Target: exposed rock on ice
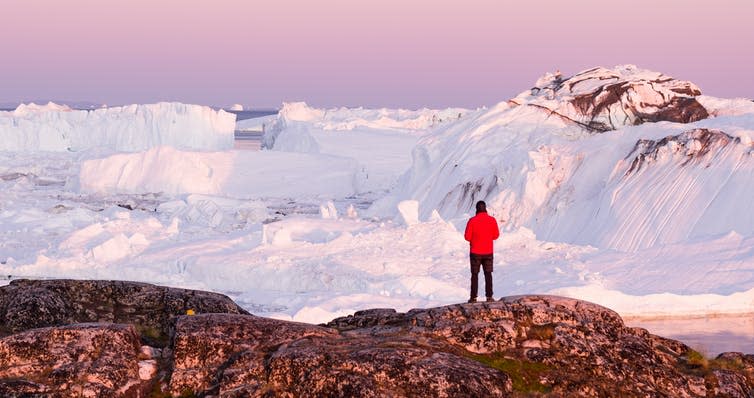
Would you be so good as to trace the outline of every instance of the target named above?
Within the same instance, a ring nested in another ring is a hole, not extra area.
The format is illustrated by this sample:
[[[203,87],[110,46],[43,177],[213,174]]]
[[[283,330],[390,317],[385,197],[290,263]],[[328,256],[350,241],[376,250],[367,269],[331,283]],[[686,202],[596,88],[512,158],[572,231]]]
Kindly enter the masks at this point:
[[[680,165],[686,165],[693,161],[697,163],[702,161],[713,162],[718,153],[731,143],[739,144],[741,140],[718,130],[700,129],[695,129],[678,135],[669,136],[659,140],[652,140],[642,139],[637,141],[636,145],[627,158],[633,158],[630,166],[626,173],[628,175],[639,171],[645,164],[656,162],[660,156],[681,156],[686,158]]]
[[[78,151],[90,148],[103,147],[118,151],[139,151],[162,145],[167,145],[185,149],[208,150],[232,149],[234,139],[235,115],[203,106],[177,103],[163,103],[106,108],[91,110],[76,110],[50,103],[44,106],[22,104],[13,112],[0,112],[0,151]]]
[[[584,71],[565,79],[558,75],[549,74],[540,79],[535,87],[510,101],[511,104],[538,107],[552,115],[581,126],[591,131],[602,132],[647,122],[669,121],[683,123],[693,122],[708,117],[708,112],[696,99],[701,93],[698,87],[690,82],[677,80],[660,73],[639,69],[631,64],[610,69],[600,67]]]

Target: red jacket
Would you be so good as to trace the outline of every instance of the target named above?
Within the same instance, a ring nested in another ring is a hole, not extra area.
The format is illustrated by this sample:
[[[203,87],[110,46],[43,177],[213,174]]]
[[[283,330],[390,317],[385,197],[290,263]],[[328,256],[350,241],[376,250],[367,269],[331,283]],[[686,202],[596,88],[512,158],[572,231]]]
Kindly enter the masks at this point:
[[[474,254],[483,255],[493,254],[493,240],[495,240],[500,236],[498,225],[496,220],[485,212],[479,212],[467,222],[464,236],[466,240],[470,242],[470,252]]]

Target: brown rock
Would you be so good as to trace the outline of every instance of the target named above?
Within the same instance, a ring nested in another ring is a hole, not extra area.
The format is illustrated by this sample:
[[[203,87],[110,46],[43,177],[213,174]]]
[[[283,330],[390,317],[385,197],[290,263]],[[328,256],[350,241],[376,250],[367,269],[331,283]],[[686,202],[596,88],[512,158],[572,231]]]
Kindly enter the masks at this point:
[[[682,123],[694,122],[709,117],[708,111],[694,98],[701,95],[701,90],[691,82],[678,80],[656,72],[642,71],[633,66],[625,66],[614,69],[595,68],[584,71],[566,79],[560,78],[540,79],[537,86],[532,88],[528,95],[522,95],[508,103],[516,106],[523,105],[535,107],[546,111],[550,117],[556,117],[592,132],[603,132],[648,122],[668,121]]]
[[[620,317],[613,311],[584,301],[552,296],[507,297],[496,303],[464,304],[407,312],[401,321],[398,314],[388,314],[390,326],[351,330],[349,323],[380,325],[380,319],[370,319],[365,313],[332,321],[330,325],[347,330],[349,334],[369,335],[376,339],[394,339],[398,335],[422,338],[437,351],[460,353],[505,373],[513,380],[513,396],[525,396],[535,393],[545,393],[552,396],[659,396],[690,397],[732,393],[735,397],[740,391],[751,391],[752,378],[743,372],[717,368],[712,364],[702,370],[689,365],[693,351],[682,343],[649,334],[646,330],[626,327]]]
[[[355,396],[472,396],[482,391],[490,392],[494,396],[504,396],[511,388],[508,376],[466,357],[436,349],[437,344],[426,346],[409,335],[388,340],[369,337],[357,333],[353,335],[343,334],[331,328],[273,320],[251,316],[209,314],[192,317],[181,317],[176,324],[173,372],[170,384],[170,391],[175,395],[187,392],[225,396],[336,396],[346,397]]]
[[[153,346],[165,346],[169,338],[172,318],[185,314],[188,309],[192,309],[197,313],[229,313],[244,314],[248,313],[226,296],[216,293],[167,287],[135,282],[94,280],[14,280],[9,285],[0,287],[0,336],[35,328],[89,322],[124,323],[135,325],[143,340]]]
[[[630,166],[626,172],[627,176],[638,172],[644,167],[657,161],[660,154],[664,152],[672,156],[676,155],[682,160],[681,165],[683,166],[704,161],[709,164],[715,156],[721,153],[730,145],[741,145],[740,139],[731,136],[722,131],[713,129],[699,128],[657,140],[639,139],[626,159],[630,159]]]
[[[264,381],[266,356],[279,345],[295,340],[315,336],[334,335],[335,331],[311,325],[279,321],[247,315],[211,314],[177,318],[175,337],[172,342],[173,353],[173,370],[170,385],[171,391],[175,394],[180,394],[186,391],[198,392],[212,390],[222,379],[231,380],[246,380],[253,384],[262,385]],[[237,385],[238,381],[233,381],[232,385]]]
[[[175,394],[189,392],[227,397],[244,396],[397,396],[527,396],[543,394],[551,396],[736,396],[751,389],[751,376],[740,370],[732,370],[713,364],[698,368],[693,359],[693,352],[682,343],[649,334],[646,330],[626,327],[616,312],[588,302],[552,296],[519,296],[492,303],[464,304],[399,313],[389,309],[368,310],[334,320],[325,327],[278,321],[250,316],[212,314],[178,319],[174,341],[174,369],[169,388]],[[747,358],[728,354],[728,362],[746,363]]]
[[[623,82],[612,84],[607,84],[590,93],[577,95],[570,101],[578,116],[576,120],[596,131],[607,131],[614,130],[627,125],[636,125],[648,122],[668,121],[682,123],[688,123],[704,119],[709,117],[707,110],[694,98],[687,95],[699,95],[698,89],[692,87],[690,83],[682,88],[676,87],[668,88],[666,92],[657,91],[657,85],[666,82],[658,81],[646,82]],[[641,92],[655,92],[660,95],[654,95],[653,99],[661,98],[661,100],[647,103],[641,100]]]
[[[714,359],[706,359],[680,342],[652,335],[643,329],[626,327],[616,312],[588,302],[553,296],[516,296],[489,303],[461,304],[399,313],[390,309],[365,310],[318,326],[229,313],[203,313],[202,308],[235,310],[223,296],[137,284],[97,281],[53,281],[57,283],[16,283],[0,290],[0,312],[9,323],[4,329],[24,328],[36,322],[51,323],[86,317],[102,319],[107,323],[70,325],[27,330],[0,339],[0,397],[144,397],[148,391],[164,391],[174,395],[234,397],[297,397],[316,396],[339,397],[434,397],[511,396],[598,397],[604,396],[749,397],[754,388],[754,356],[728,352]],[[161,331],[171,335],[163,350],[140,346],[138,327],[108,322],[132,319],[140,326],[163,327],[172,317],[174,326]],[[198,309],[199,316],[179,316],[188,307]]]
[[[61,327],[34,329],[0,339],[0,393],[4,397],[47,396],[73,397],[135,396],[142,387],[138,372],[139,338],[134,326],[115,324],[79,324]]]

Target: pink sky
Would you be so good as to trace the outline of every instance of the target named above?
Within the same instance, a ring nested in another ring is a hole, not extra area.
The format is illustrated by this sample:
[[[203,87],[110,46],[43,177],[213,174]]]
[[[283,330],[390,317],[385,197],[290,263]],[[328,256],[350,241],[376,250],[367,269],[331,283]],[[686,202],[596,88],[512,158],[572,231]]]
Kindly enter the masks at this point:
[[[630,63],[697,83],[705,94],[723,97],[754,97],[754,29],[750,20],[754,14],[754,0],[725,0],[694,2],[677,0],[591,1],[515,1],[335,0],[215,1],[131,0],[126,1],[40,0],[10,0],[2,5],[0,76],[0,102],[40,99],[84,100],[112,104],[176,101],[222,106],[238,103],[254,107],[277,107],[284,101],[303,100],[315,106],[415,107],[490,106],[529,88],[541,74],[558,69],[568,75],[592,67]]]

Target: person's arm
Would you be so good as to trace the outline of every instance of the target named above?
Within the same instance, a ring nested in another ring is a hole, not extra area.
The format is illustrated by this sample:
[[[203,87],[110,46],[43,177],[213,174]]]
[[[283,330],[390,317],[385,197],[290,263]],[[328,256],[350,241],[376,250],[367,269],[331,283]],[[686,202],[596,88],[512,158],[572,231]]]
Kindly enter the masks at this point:
[[[494,227],[493,241],[499,238],[500,234],[499,228],[497,220],[493,217]]]
[[[472,229],[471,224],[472,224],[471,220],[469,220],[466,225],[464,236],[465,240],[471,242],[472,236]]]

